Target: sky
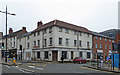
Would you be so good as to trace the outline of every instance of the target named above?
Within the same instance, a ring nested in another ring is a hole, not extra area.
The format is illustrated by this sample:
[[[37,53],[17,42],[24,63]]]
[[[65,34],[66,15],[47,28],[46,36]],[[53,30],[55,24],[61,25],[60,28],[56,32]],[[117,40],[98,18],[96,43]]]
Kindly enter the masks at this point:
[[[80,26],[84,27],[92,31],[99,32],[101,32],[110,29],[117,29],[118,27],[118,3],[120,0],[0,0],[0,9],[1,11],[5,11],[7,4],[8,12],[16,14],[16,16],[8,15],[8,31],[10,27],[11,28],[15,31],[20,30],[23,26],[26,27],[26,28],[28,32],[34,30],[36,27],[37,29],[37,22],[42,20],[43,24],[47,23],[56,19],[59,20],[74,24]],[[1,13],[0,14],[0,32],[3,32],[5,35],[5,22],[6,24],[5,18],[5,14]]]

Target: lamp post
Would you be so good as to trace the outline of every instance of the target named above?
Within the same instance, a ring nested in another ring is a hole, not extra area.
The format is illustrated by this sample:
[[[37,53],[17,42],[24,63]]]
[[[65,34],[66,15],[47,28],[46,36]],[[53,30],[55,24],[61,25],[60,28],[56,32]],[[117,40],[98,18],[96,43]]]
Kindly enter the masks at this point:
[[[4,12],[5,11],[0,11],[1,13],[5,13],[6,15],[6,45],[5,58],[5,62],[7,62],[7,14],[11,15],[15,15],[13,16],[17,15],[12,13],[7,12],[7,4],[6,6],[6,11]]]

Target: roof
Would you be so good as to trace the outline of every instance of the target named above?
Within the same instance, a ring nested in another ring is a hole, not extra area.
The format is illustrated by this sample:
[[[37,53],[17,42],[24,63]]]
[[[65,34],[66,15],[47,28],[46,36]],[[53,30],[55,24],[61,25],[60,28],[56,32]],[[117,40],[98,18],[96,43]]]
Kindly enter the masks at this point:
[[[111,39],[115,39],[114,38],[103,35],[99,33],[95,32],[92,31],[92,34],[98,36]]]
[[[7,35],[7,37],[10,37],[19,36],[25,33],[21,30],[23,29],[19,30],[10,34]],[[5,34],[2,38],[2,39],[6,38],[6,36]]]
[[[91,34],[91,31],[90,31],[86,28],[72,24],[58,20],[54,20],[50,22],[40,26],[40,27],[34,30],[33,32],[36,32],[45,28],[52,26],[57,26],[66,28],[79,31],[89,33]]]
[[[27,32],[29,33],[26,33],[18,37],[19,38],[25,37],[26,36],[31,35],[31,32]]]

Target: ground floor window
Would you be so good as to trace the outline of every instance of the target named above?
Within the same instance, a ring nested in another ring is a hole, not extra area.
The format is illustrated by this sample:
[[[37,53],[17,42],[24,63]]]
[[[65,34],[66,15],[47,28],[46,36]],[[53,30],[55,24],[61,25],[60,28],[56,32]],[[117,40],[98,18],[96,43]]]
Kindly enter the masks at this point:
[[[45,59],[48,59],[48,51],[45,51]]]
[[[97,59],[101,59],[100,58],[103,54],[102,53],[98,53],[97,55]]]
[[[81,58],[82,56],[82,52],[80,50],[79,55]]]
[[[90,56],[90,52],[87,52],[87,58],[88,58],[92,57]]]
[[[62,51],[62,57],[65,59],[67,59],[67,51]]]
[[[40,52],[37,52],[37,58],[40,58]]]

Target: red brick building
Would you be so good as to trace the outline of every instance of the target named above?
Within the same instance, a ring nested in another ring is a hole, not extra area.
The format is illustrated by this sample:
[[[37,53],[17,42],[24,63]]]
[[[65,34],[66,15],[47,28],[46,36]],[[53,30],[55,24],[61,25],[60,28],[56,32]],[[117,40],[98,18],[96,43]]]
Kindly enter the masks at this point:
[[[115,41],[111,38],[106,36],[93,32],[93,59],[100,59],[100,56],[103,56],[104,61],[108,56],[110,56],[112,52],[112,43]]]

